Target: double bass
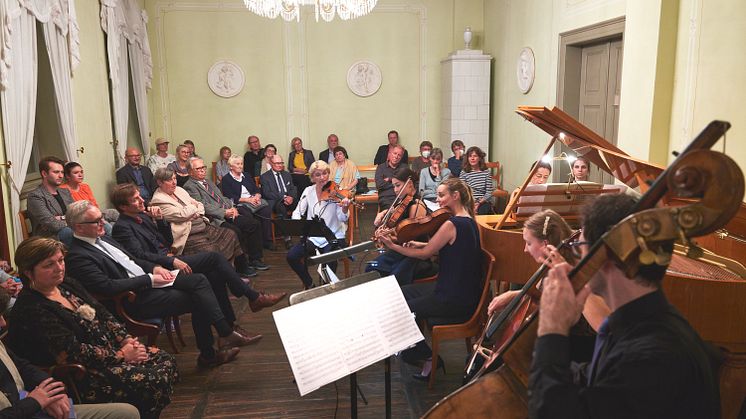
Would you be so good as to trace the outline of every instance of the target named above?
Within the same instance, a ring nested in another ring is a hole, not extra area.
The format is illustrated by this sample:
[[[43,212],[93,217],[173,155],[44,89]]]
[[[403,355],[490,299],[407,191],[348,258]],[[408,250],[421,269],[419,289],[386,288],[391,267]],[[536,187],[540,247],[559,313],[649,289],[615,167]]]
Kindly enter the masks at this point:
[[[571,274],[574,290],[579,290],[606,259],[606,253],[598,250],[607,249],[628,267],[627,275],[633,275],[639,264],[659,260],[661,256],[650,250],[648,243],[664,240],[677,239],[686,244],[693,255],[698,248],[689,238],[711,233],[723,226],[742,208],[743,176],[735,163],[723,154],[713,152],[708,150],[728,128],[728,123],[715,121],[709,125],[666,171],[661,173],[638,204],[637,212],[618,225],[593,246],[588,256],[579,262]],[[520,324],[519,330],[510,337],[510,344],[498,355],[505,362],[498,370],[481,376],[436,404],[425,416],[429,418],[449,417],[455,415],[462,417],[526,417],[528,397],[527,389],[533,344],[536,334],[536,315]],[[574,141],[586,140],[589,136],[579,132],[586,128],[576,122],[571,128],[583,128],[574,130],[553,125],[558,119],[573,120],[557,109],[522,108],[519,112],[530,111],[524,115],[548,132],[560,133]],[[742,364],[733,366],[721,376],[721,381],[730,380],[730,386],[721,385],[723,414],[734,416],[746,390],[746,372]],[[644,180],[657,170],[639,170],[642,165],[630,158],[638,170],[626,171],[628,180]],[[705,333],[692,322],[704,339],[718,343],[717,338],[733,338],[734,332]],[[676,298],[671,298],[671,289],[682,288],[672,280],[664,280],[664,290],[674,305],[678,306]],[[653,208],[659,201],[672,202],[680,198],[685,200],[686,205]],[[622,162],[624,154],[618,150],[607,150],[614,157],[600,162]],[[746,283],[740,281],[733,283],[743,298]],[[506,225],[504,220],[497,220],[497,224]],[[548,114],[541,118],[535,116],[542,113]],[[741,331],[739,339],[746,342]]]

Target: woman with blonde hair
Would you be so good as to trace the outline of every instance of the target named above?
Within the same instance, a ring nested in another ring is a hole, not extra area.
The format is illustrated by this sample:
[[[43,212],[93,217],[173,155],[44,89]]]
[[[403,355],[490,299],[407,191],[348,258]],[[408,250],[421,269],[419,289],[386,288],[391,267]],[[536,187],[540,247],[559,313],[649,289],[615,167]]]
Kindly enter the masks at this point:
[[[335,247],[346,247],[345,234],[347,229],[348,213],[350,201],[346,198],[338,202],[326,201],[322,200],[323,188],[329,180],[330,171],[329,166],[326,162],[320,160],[310,164],[309,171],[312,185],[307,187],[301,194],[297,206],[292,215],[292,219],[300,219],[311,220],[317,217],[323,220],[327,228],[332,231],[337,243],[329,242],[325,237],[308,237],[305,243],[299,243],[290,248],[286,257],[288,263],[302,281],[305,289],[314,287],[313,281],[308,272],[308,268],[305,256],[314,254],[317,249],[322,253],[327,253]],[[336,272],[337,263],[333,262],[328,265],[332,270]]]
[[[15,253],[15,261],[25,286],[9,316],[8,342],[10,347],[36,365],[50,367],[58,363],[77,363],[86,367],[88,373],[78,382],[80,397],[87,403],[125,402],[136,406],[143,418],[157,418],[160,412],[169,402],[178,373],[174,357],[156,347],[147,347],[128,334],[124,326],[115,318],[75,280],[65,275],[65,246],[60,242],[51,238],[33,237],[22,242]]]
[[[452,178],[443,182],[437,189],[437,202],[441,207],[450,209],[452,215],[437,231],[428,242],[411,241],[401,245],[393,243],[389,237],[382,237],[381,241],[390,249],[408,257],[427,259],[438,253],[440,261],[440,268],[436,281],[409,285],[402,287],[402,291],[411,311],[420,319],[436,318],[458,319],[467,318],[474,313],[481,297],[483,281],[482,264],[482,254],[478,227],[474,219],[474,206],[470,188],[458,178]],[[432,352],[425,342],[421,340],[416,347],[408,350],[403,355],[406,362],[425,360],[421,373],[414,375],[415,380],[428,380],[433,368]],[[438,359],[436,367],[445,369],[442,359]]]

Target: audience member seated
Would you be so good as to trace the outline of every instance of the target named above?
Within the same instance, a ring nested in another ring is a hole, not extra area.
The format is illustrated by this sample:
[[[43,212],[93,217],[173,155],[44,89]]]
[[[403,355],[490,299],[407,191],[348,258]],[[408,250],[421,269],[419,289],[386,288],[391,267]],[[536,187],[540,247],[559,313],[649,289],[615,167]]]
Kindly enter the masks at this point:
[[[375,180],[378,197],[379,209],[382,210],[388,209],[394,201],[396,195],[394,192],[393,185],[391,181],[396,170],[402,167],[409,167],[403,160],[402,157],[405,151],[402,147],[397,145],[391,148],[387,160],[383,163],[378,165],[375,172]]]
[[[219,152],[220,157],[215,167],[215,174],[218,179],[214,179],[215,184],[219,185],[223,177],[228,174],[229,170],[228,161],[229,158],[232,154],[231,148],[227,146],[222,146]]]
[[[177,186],[182,187],[189,177],[190,159],[190,154],[189,147],[184,144],[177,146],[176,153],[177,160],[168,165],[167,168],[174,172],[177,178]]]
[[[123,402],[135,405],[143,418],[157,418],[164,407],[169,404],[174,384],[178,378],[177,367],[173,356],[154,347],[147,347],[128,334],[124,326],[120,323],[74,279],[65,276],[64,244],[49,238],[31,238],[21,243],[16,251],[15,260],[25,285],[9,317],[10,328],[7,340],[15,352],[23,354],[33,364],[48,367],[57,364],[77,363],[87,368],[87,374],[78,384],[80,397],[87,403]]]
[[[468,318],[474,313],[482,293],[482,279],[481,249],[479,233],[474,217],[474,202],[469,188],[461,179],[450,178],[438,187],[438,204],[452,211],[452,217],[443,224],[428,242],[411,241],[402,245],[396,244],[386,235],[380,239],[388,248],[408,257],[427,259],[438,253],[441,264],[436,281],[409,285],[402,287],[402,291],[410,309],[418,319],[427,319],[433,317],[459,319]],[[432,352],[425,341],[419,341],[416,346],[403,352],[403,358],[407,363],[425,359],[421,373],[414,375],[414,378],[424,381],[428,380],[433,368]],[[444,362],[439,358],[435,367],[444,369]]]
[[[116,171],[116,180],[117,184],[132,183],[138,187],[142,196],[146,203],[151,200],[156,187],[153,177],[153,172],[147,167],[141,165],[141,153],[137,148],[131,147],[126,149],[125,156],[126,164]]]
[[[243,157],[243,166],[246,174],[253,179],[255,177],[261,174],[259,166],[264,158],[264,151],[261,146],[259,138],[254,135],[250,135],[247,140],[248,144],[248,150]]]
[[[242,207],[234,207],[232,200],[225,197],[215,184],[207,179],[207,167],[202,159],[196,158],[191,160],[190,179],[185,183],[184,188],[193,199],[202,203],[205,210],[205,215],[213,225],[230,229],[234,231],[239,239],[244,254],[248,256],[251,267],[257,270],[266,270],[270,267],[263,263],[262,234],[262,226],[260,221],[256,219],[248,208]]]
[[[81,165],[76,162],[68,162],[64,167],[66,183],[63,183],[60,187],[68,190],[74,201],[87,200],[97,207],[100,208],[89,185],[84,182],[84,171]],[[106,220],[110,222],[116,222],[119,213],[113,209],[106,209],[102,211]],[[107,223],[105,227],[107,235],[111,235],[111,224]]]
[[[17,356],[0,341],[0,387],[5,397],[5,401],[0,403],[0,417],[6,418],[29,419],[40,418],[43,413],[45,418],[67,418],[73,416],[79,419],[139,419],[140,415],[134,406],[124,403],[77,404],[72,407],[73,413],[70,413],[70,400],[65,391],[64,383],[55,380],[46,373],[26,360]],[[0,289],[0,326],[0,328],[7,329],[7,324],[4,317],[8,309],[8,295]]]
[[[9,274],[11,268],[6,260],[0,260],[0,286],[9,297],[9,301],[6,310],[10,310],[15,303],[17,297],[23,287],[20,278],[14,277]],[[4,311],[0,311],[1,314]]]
[[[406,164],[408,161],[408,153],[406,149],[400,144],[399,139],[399,135],[397,131],[393,130],[388,132],[388,143],[380,146],[378,149],[374,158],[374,164],[379,165],[387,161],[388,157],[395,146],[401,147],[403,153],[402,155],[402,159]]]
[[[170,224],[164,220],[159,207],[153,206],[146,209],[138,191],[129,185],[116,185],[112,191],[111,200],[122,213],[121,220],[115,226],[113,233],[115,239],[136,258],[143,259],[171,270],[178,269],[186,274],[199,273],[205,275],[211,284],[214,293],[228,322],[233,324],[235,330],[241,335],[251,338],[255,337],[235,323],[236,318],[226,292],[226,285],[235,297],[248,297],[251,310],[255,312],[275,304],[283,298],[285,294],[267,294],[254,291],[249,284],[242,280],[228,260],[218,252],[201,252],[190,255],[173,256],[168,253],[173,241]]]
[[[172,251],[175,255],[187,255],[207,251],[212,251],[220,253],[228,260],[233,262],[239,274],[249,277],[256,275],[256,271],[249,265],[247,257],[242,250],[237,235],[231,230],[213,226],[205,216],[205,210],[202,203],[193,199],[185,190],[177,185],[176,176],[171,169],[167,168],[156,172],[156,180],[158,187],[154,195],[151,205],[159,206],[165,220],[170,222],[173,236]]]
[[[195,147],[195,145],[193,141],[189,139],[184,139],[183,144],[187,146],[189,150],[189,158],[199,158],[200,156],[196,154]]]
[[[337,146],[334,150],[334,160],[329,164],[330,168],[330,176],[340,189],[355,192],[357,184],[360,178],[360,174],[355,163],[347,158],[347,152],[345,148],[341,146]]]
[[[339,139],[337,135],[332,133],[327,138],[327,142],[328,148],[320,152],[319,156],[319,160],[326,161],[329,165],[333,162],[335,158],[335,154],[334,150],[339,144]],[[345,157],[348,158],[347,154]]]
[[[587,158],[582,156],[578,156],[572,164],[572,177],[574,181],[588,181],[589,174],[590,168],[590,163]]]
[[[315,160],[312,150],[304,150],[302,140],[298,137],[294,137],[291,141],[291,151],[288,158],[288,171],[290,172],[293,179],[293,183],[297,186],[299,190],[303,190],[311,184],[309,177],[309,167]]]
[[[72,240],[72,231],[65,222],[65,214],[69,205],[74,202],[68,189],[60,189],[64,176],[63,161],[56,157],[50,156],[40,159],[38,167],[42,179],[40,185],[29,193],[27,197],[27,212],[32,224],[32,233],[37,236],[50,237],[56,237],[64,243],[69,244]]]
[[[259,172],[256,176],[260,176],[268,171],[272,169],[272,157],[277,154],[277,150],[275,144],[268,144],[264,149],[264,157],[261,162]]]
[[[522,234],[525,242],[524,252],[529,254],[537,263],[544,263],[550,254],[554,254],[553,263],[567,262],[573,265],[577,258],[574,254],[572,247],[566,246],[559,251],[555,248],[573,233],[571,228],[559,214],[549,208],[534,214],[525,221]],[[595,334],[583,316],[571,330],[570,339],[570,357],[575,362],[587,362],[591,360],[594,348]],[[522,287],[516,284],[511,284],[511,291],[507,291],[494,297],[488,308],[488,315],[502,310],[519,294]],[[529,278],[516,278],[516,281],[525,282]]]
[[[416,157],[412,163],[411,162],[411,167],[414,172],[418,174],[425,168],[430,166],[430,157],[432,152],[433,146],[430,141],[424,140],[426,141],[422,141],[419,147],[420,152],[420,156]]]
[[[192,325],[200,354],[197,360],[198,365],[204,367],[214,367],[234,360],[239,351],[238,347],[256,342],[259,338],[242,335],[234,331],[234,325],[230,324],[221,308],[225,306],[227,302],[219,303],[206,277],[201,274],[189,274],[181,270],[175,275],[166,268],[130,254],[114,240],[103,235],[100,211],[85,201],[80,201],[71,205],[67,220],[75,232],[75,238],[65,258],[66,265],[75,275],[88,292],[110,298],[127,291],[135,291],[138,297],[125,308],[133,318],[140,320],[163,318],[192,312]],[[214,341],[210,326],[214,326],[219,335],[217,352],[213,347]]]
[[[540,161],[533,163],[530,170],[533,170],[534,166],[539,165],[536,171],[529,181],[528,185],[533,185],[546,184],[548,181],[552,171],[552,166],[548,163],[544,162],[540,160]],[[520,190],[520,187],[514,190],[511,194],[511,201],[513,200]]]
[[[440,148],[436,148],[432,150],[429,158],[430,166],[422,169],[419,173],[419,191],[422,198],[432,202],[436,202],[437,192],[437,187],[445,180],[451,177],[451,171],[447,168],[443,168],[442,165],[443,154]]]
[[[322,188],[329,180],[329,165],[320,160],[308,166],[312,184],[303,191],[298,201],[298,205],[292,215],[292,219],[300,219],[311,220],[315,217],[322,219],[336,239],[337,243],[329,242],[325,237],[308,237],[305,242],[294,245],[289,251],[286,257],[289,265],[302,281],[306,290],[314,286],[312,278],[309,274],[306,262],[306,256],[315,254],[318,249],[322,254],[338,248],[346,247],[345,233],[347,228],[348,212],[350,201],[346,198],[338,203],[320,200]],[[333,262],[328,264],[331,270],[336,271],[337,263]]]
[[[473,146],[467,150],[461,173],[459,177],[470,187],[474,201],[474,209],[475,213],[480,215],[493,213],[493,208],[492,193],[494,189],[494,183],[491,172],[486,166],[485,161],[485,154],[479,147]]]
[[[265,248],[270,248],[272,243],[272,238],[271,209],[267,200],[262,198],[262,194],[253,177],[248,177],[243,166],[243,160],[238,155],[232,155],[229,159],[230,172],[223,180],[221,184],[221,190],[224,196],[230,199],[236,207],[250,210],[255,217],[259,219],[262,225],[263,239]]]
[[[157,169],[166,167],[177,159],[173,154],[168,153],[169,140],[163,137],[158,137],[155,142],[156,148],[156,153],[150,156],[147,161],[146,164],[150,170],[153,174]]]
[[[271,209],[278,218],[283,219],[288,218],[288,212],[293,210],[297,207],[298,189],[292,182],[291,174],[284,169],[284,163],[280,155],[273,155],[272,162],[273,169],[261,175],[260,180],[263,198],[266,199]],[[285,235],[284,240],[286,249],[291,248],[291,238]]]
[[[395,172],[392,179],[395,194],[401,193],[402,200],[407,195],[414,197],[404,210],[396,225],[382,227],[391,209],[379,212],[374,221],[374,228],[395,228],[398,224],[407,219],[412,220],[421,217],[426,216],[429,212],[418,196],[415,186],[417,182],[416,174],[408,168],[402,167]],[[407,257],[395,251],[389,249],[366,266],[366,272],[374,270],[380,272],[382,276],[394,275],[400,285],[407,285],[412,283],[416,266],[418,261],[416,258]],[[428,237],[418,237],[418,241],[427,241]]]
[[[454,177],[459,177],[461,172],[462,166],[462,159],[465,148],[464,143],[460,140],[456,139],[451,142],[451,148],[453,156],[448,159],[447,164],[448,168],[451,172]]]

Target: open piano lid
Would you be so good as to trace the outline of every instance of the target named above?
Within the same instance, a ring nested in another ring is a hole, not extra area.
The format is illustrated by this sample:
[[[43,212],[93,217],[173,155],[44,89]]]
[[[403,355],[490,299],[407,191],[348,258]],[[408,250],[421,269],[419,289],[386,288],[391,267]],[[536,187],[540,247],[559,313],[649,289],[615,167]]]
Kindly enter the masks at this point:
[[[637,187],[641,183],[652,182],[663,172],[664,168],[632,157],[556,107],[551,110],[545,107],[521,106],[515,111],[520,115],[569,147],[578,155],[584,157],[631,188]]]

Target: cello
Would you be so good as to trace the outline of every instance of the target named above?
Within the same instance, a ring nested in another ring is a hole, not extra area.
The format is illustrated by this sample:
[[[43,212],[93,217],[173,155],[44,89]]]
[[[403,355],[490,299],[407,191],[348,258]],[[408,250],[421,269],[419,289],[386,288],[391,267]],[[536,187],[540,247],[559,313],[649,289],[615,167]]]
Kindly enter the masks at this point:
[[[712,233],[727,223],[737,212],[743,199],[744,179],[736,163],[726,155],[709,150],[731,125],[727,122],[713,121],[697,137],[655,181],[639,202],[631,215],[616,225],[594,244],[569,274],[574,291],[578,293],[611,255],[624,267],[627,277],[634,277],[640,266],[653,264],[666,265],[670,256],[652,251],[656,243],[673,240],[678,240],[690,245],[690,249],[698,249],[690,243],[690,238]],[[430,418],[453,417],[526,417],[528,413],[528,378],[537,324],[535,315],[528,318],[508,319],[520,325],[509,337],[508,342],[494,357],[502,357],[503,365],[494,372],[477,374],[477,378],[433,406],[423,417]],[[664,196],[668,199],[677,198],[689,199],[690,204],[677,207],[654,208]]]

